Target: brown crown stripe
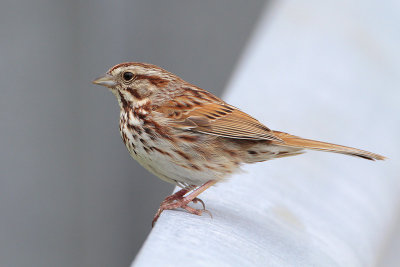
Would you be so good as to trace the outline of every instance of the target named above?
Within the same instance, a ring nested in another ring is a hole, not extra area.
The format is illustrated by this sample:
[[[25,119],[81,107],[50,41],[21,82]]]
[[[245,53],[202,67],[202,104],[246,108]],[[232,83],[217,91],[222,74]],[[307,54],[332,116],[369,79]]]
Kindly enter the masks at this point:
[[[154,69],[163,70],[163,69],[155,65],[146,63],[136,62],[126,62],[118,64],[111,68],[109,72],[111,72],[116,69],[122,67],[136,66],[140,66],[149,69]]]
[[[133,64],[133,62],[127,62],[125,63],[121,63],[116,65],[109,70],[110,73],[114,70],[120,67],[125,67],[129,66]]]

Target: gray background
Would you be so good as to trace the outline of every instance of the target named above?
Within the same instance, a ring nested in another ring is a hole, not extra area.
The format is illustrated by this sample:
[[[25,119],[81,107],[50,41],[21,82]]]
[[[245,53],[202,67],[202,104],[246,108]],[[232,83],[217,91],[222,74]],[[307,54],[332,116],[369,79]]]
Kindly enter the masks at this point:
[[[123,61],[143,61],[160,65],[205,89],[220,95],[266,0],[254,0],[250,3],[241,0],[201,1],[176,0],[172,1],[93,1],[7,0],[0,3],[0,79],[1,83],[0,118],[0,266],[128,266],[150,230],[151,219],[163,198],[171,192],[173,188],[149,174],[130,158],[120,139],[118,131],[118,107],[114,98],[106,89],[89,84],[91,80],[105,72],[109,67]]]

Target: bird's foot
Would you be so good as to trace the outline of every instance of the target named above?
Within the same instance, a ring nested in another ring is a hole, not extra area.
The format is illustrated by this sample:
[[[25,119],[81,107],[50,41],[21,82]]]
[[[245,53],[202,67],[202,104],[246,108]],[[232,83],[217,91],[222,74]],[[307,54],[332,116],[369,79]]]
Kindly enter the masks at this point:
[[[188,192],[194,189],[193,187],[184,188],[170,196],[167,197],[161,204],[158,210],[153,219],[152,224],[153,228],[159,217],[164,210],[170,210],[180,208],[184,209],[192,214],[199,215],[199,216],[204,212],[208,213],[212,217],[211,213],[205,209],[205,205],[203,201],[196,197],[203,191],[216,182],[210,181],[194,190],[193,192],[185,196]],[[204,209],[196,209],[187,205],[191,202],[196,203],[200,202]]]
[[[177,197],[173,195],[172,195],[168,197],[161,203],[161,204],[158,210],[153,219],[152,224],[153,228],[161,213],[165,210],[171,210],[179,208],[185,209],[187,211],[192,214],[198,215],[200,216],[203,212],[207,212],[210,214],[205,208],[205,204],[202,200],[198,198],[190,199],[190,197]],[[187,205],[191,202],[195,203],[199,202],[203,205],[203,209],[196,209],[189,206]]]

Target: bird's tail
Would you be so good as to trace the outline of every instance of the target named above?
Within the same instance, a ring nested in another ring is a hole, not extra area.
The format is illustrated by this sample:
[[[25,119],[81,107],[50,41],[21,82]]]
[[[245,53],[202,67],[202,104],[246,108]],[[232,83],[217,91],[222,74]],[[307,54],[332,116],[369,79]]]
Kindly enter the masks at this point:
[[[281,143],[275,143],[281,146],[284,146],[296,148],[300,148],[316,150],[323,151],[338,153],[364,158],[370,160],[384,160],[385,158],[384,156],[355,148],[338,145],[319,141],[307,139],[291,135],[287,133],[277,131],[273,131],[274,135],[278,137],[284,141]]]

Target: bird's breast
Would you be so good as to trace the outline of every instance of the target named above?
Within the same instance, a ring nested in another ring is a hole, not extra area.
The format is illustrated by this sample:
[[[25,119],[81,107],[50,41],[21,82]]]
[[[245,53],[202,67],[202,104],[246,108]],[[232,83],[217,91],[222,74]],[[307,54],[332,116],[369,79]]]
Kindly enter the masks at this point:
[[[173,183],[200,185],[210,180],[221,180],[239,168],[239,164],[233,157],[233,155],[217,147],[216,137],[197,133],[183,132],[166,126],[162,123],[153,119],[148,113],[146,116],[139,116],[133,112],[121,112],[120,121],[120,131],[122,139],[132,157],[148,170],[163,180]]]

